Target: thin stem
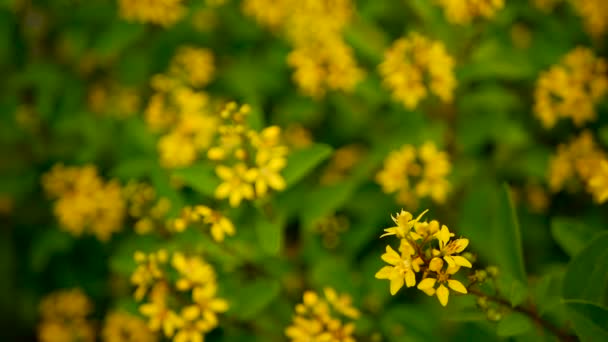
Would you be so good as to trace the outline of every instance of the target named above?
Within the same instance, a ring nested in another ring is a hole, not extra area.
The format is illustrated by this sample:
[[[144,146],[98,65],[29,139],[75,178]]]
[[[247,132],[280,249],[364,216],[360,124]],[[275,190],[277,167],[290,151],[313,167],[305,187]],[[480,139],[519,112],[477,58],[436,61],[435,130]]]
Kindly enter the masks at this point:
[[[566,331],[560,329],[552,323],[546,320],[541,317],[533,306],[526,307],[522,306],[517,306],[511,309],[526,315],[536,323],[552,333],[561,341],[576,341],[577,339]],[[476,289],[469,288],[467,292],[478,297],[484,297],[491,301],[506,307],[511,307],[511,303],[502,297],[494,296],[487,295],[480,291]]]

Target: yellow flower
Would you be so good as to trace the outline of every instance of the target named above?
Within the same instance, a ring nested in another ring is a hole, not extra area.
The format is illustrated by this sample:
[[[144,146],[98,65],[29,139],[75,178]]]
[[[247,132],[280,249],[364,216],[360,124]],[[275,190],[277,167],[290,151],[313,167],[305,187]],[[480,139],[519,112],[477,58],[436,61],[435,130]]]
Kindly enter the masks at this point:
[[[393,266],[385,266],[376,273],[375,277],[378,279],[386,279],[390,280],[390,292],[394,296],[405,283],[407,287],[411,287],[416,284],[415,273],[420,271],[420,265],[424,262],[419,258],[412,260],[412,256],[416,254],[415,250],[412,247],[406,240],[402,240],[400,248],[401,255],[393,250],[390,246],[386,246],[386,252],[382,256],[382,260]]]
[[[54,166],[52,170],[44,175],[42,179],[42,184],[47,194],[57,199],[54,204],[54,212],[63,229],[75,236],[80,236],[85,232],[95,235],[100,241],[108,241],[112,234],[121,230],[126,207],[120,184],[116,181],[105,182],[97,173],[97,169],[91,165],[80,167],[65,167],[60,164]]]
[[[206,283],[215,281],[215,273],[212,267],[201,258],[196,256],[186,257],[182,252],[173,252],[172,265],[174,269],[178,271],[180,277],[176,282],[176,288],[180,291],[186,291]]]
[[[608,199],[608,160],[604,159],[605,160],[601,160],[599,167],[595,171],[590,177],[588,181],[588,190],[593,196],[595,201],[600,204],[606,202]]]
[[[167,295],[168,289],[165,284],[159,283],[153,289],[150,296],[151,301],[147,303],[140,305],[139,310],[142,315],[149,317],[148,326],[150,330],[155,332],[162,329],[165,336],[169,338],[172,337],[177,329],[183,326],[183,319],[176,313],[167,307]]]
[[[428,295],[436,295],[442,306],[447,306],[449,295],[448,287],[454,291],[464,294],[468,292],[465,286],[457,280],[449,278],[459,270],[459,266],[449,267],[445,270],[443,270],[443,260],[435,257],[430,263],[429,269],[436,273],[436,278],[426,278],[421,281],[417,287]],[[436,284],[440,285],[435,289]],[[447,283],[447,287],[443,285]]]
[[[434,94],[444,102],[451,102],[456,82],[453,71],[454,61],[447,53],[443,44],[438,41],[432,41],[417,33],[411,33],[408,38],[401,38],[395,41],[391,47],[385,52],[384,59],[378,68],[385,86],[391,90],[394,99],[401,102],[408,109],[413,110],[422,99],[426,98],[429,92]]]
[[[435,0],[438,6],[442,7],[444,11],[444,14],[448,21],[454,24],[469,24],[474,19],[478,17],[483,17],[488,19],[494,17],[497,11],[504,7],[504,0]]]
[[[253,187],[250,183],[254,181],[256,175],[255,170],[249,169],[247,167],[244,163],[240,163],[231,168],[222,165],[216,166],[216,173],[223,182],[216,188],[215,197],[219,199],[229,198],[229,202],[232,207],[237,207],[241,202],[244,199],[250,200],[254,198],[254,192]]]
[[[41,342],[57,342],[76,341],[91,342],[95,341],[95,330],[93,324],[89,321],[87,316],[93,311],[93,305],[89,298],[79,289],[66,290],[58,291],[43,298],[40,304],[41,321],[38,327],[38,337]]]
[[[211,209],[205,206],[199,205],[194,208],[195,213],[200,214],[203,218],[203,222],[210,225],[211,234],[214,240],[219,242],[223,241],[225,235],[233,236],[235,233],[235,228],[232,222],[226,217],[219,212]]]
[[[590,34],[596,38],[599,38],[608,31],[608,3],[603,0],[571,0],[572,5],[578,14],[582,17],[585,28]]]
[[[412,214],[402,209],[400,213],[395,216],[391,216],[392,219],[396,226],[384,229],[386,233],[380,236],[381,238],[386,236],[395,235],[400,239],[404,239],[409,234],[411,230],[428,210],[423,211],[415,220]]]
[[[542,73],[536,82],[534,112],[546,129],[552,128],[560,118],[571,118],[575,125],[579,127],[590,121],[596,120],[597,114],[594,107],[608,92],[608,64],[605,59],[596,57],[590,49],[583,47],[578,47],[566,55],[558,65],[552,66],[549,70]]]
[[[229,305],[226,300],[216,297],[217,287],[216,283],[212,282],[204,285],[204,286],[195,288],[192,293],[192,297],[194,304],[200,311],[201,318],[204,322],[203,325],[209,327],[209,330],[216,326],[218,322],[216,314],[225,312],[229,309]]]
[[[352,335],[355,327],[353,322],[343,322],[339,317],[339,315],[354,319],[358,318],[359,312],[350,305],[350,297],[344,295],[340,296],[330,287],[325,290],[326,299],[320,298],[314,291],[306,291],[303,296],[303,303],[296,305],[296,314],[293,319],[293,323],[285,329],[285,333],[291,342],[322,341],[332,342],[334,341],[347,342],[354,342]]]
[[[214,60],[212,52],[207,49],[190,46],[183,46],[178,49],[176,54],[171,61],[170,69],[169,72],[175,77],[186,80],[192,87],[202,87],[206,85],[212,80],[214,71]]]
[[[105,323],[102,332],[103,342],[153,342],[157,341],[157,337],[151,332],[145,322],[136,316],[122,312],[112,312],[106,316]]]
[[[435,233],[435,237],[439,242],[439,250],[434,249],[432,253],[436,256],[443,256],[443,258],[447,263],[449,267],[461,266],[471,268],[472,264],[465,258],[454,254],[461,253],[468,246],[469,240],[465,238],[461,238],[450,241],[451,237],[453,237],[455,233],[451,233],[446,225],[442,225],[441,229]]]
[[[170,26],[174,24],[185,15],[186,9],[182,4],[182,0],[118,0],[120,15],[123,18],[129,21],[133,21],[145,23],[147,22],[157,24],[164,26]]]
[[[286,185],[285,181],[279,172],[286,167],[286,159],[282,158],[273,158],[264,163],[257,164],[255,169],[251,169],[255,172],[253,180],[255,185],[256,194],[258,197],[262,197],[266,195],[269,187],[274,190],[281,191],[285,189]]]
[[[160,267],[160,265],[164,264],[168,261],[168,256],[165,250],[161,250],[155,253],[146,254],[139,251],[135,252],[134,258],[138,265],[131,277],[131,283],[137,286],[134,296],[137,301],[142,300],[146,294],[149,288],[160,280],[164,279],[165,275],[164,271]]]

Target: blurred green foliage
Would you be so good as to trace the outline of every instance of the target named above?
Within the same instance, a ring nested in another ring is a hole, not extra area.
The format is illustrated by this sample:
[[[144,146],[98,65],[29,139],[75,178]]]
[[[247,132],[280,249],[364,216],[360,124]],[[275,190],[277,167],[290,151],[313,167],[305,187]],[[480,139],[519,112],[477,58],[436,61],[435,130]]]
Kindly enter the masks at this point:
[[[373,180],[388,152],[406,143],[417,146],[430,139],[449,152],[453,168],[450,178],[453,189],[445,205],[422,200],[420,207],[471,242],[468,250],[476,254],[478,265],[497,265],[501,271],[499,287],[513,307],[532,303],[542,319],[576,333],[582,341],[600,341],[608,339],[608,217],[605,204],[597,205],[585,192],[549,194],[546,184],[548,162],[557,145],[575,135],[578,129],[566,122],[549,131],[542,128],[532,114],[534,86],[539,73],[557,62],[577,45],[591,46],[598,56],[607,57],[606,39],[593,40],[583,29],[582,20],[565,1],[548,13],[538,10],[528,1],[510,1],[494,18],[463,26],[449,24],[432,1],[356,1],[356,17],[344,33],[366,75],[352,93],[331,92],[318,101],[299,94],[285,60],[290,47],[278,36],[260,27],[241,12],[239,0],[214,7],[203,1],[189,1],[189,15],[170,28],[129,22],[119,17],[115,1],[96,0],[2,1],[0,7],[0,147],[0,195],[2,199],[0,250],[0,319],[12,328],[2,340],[25,341],[35,339],[39,300],[56,289],[81,287],[95,302],[94,319],[101,323],[105,312],[116,307],[136,313],[129,278],[135,267],[133,252],[163,249],[199,251],[217,269],[220,295],[228,300],[232,308],[220,318],[220,327],[206,337],[210,341],[280,341],[304,290],[330,286],[353,297],[354,303],[362,312],[354,334],[362,341],[494,340],[551,341],[556,338],[524,314],[513,311],[497,323],[488,321],[469,296],[454,296],[447,309],[413,289],[390,296],[387,283],[374,278],[385,244],[377,238],[400,207]],[[105,178],[145,180],[172,203],[170,216],[177,216],[184,205],[211,204],[218,181],[211,163],[201,162],[171,171],[160,167],[156,147],[157,137],[144,125],[142,107],[126,119],[92,113],[88,94],[93,84],[118,84],[136,89],[143,105],[151,95],[150,78],[165,69],[178,47],[185,44],[209,48],[216,58],[215,80],[205,90],[212,96],[252,105],[251,127],[302,125],[311,132],[315,144],[290,154],[283,174],[288,188],[268,199],[226,210],[238,231],[222,245],[191,229],[168,240],[157,236],[139,236],[129,226],[105,244],[89,236],[76,238],[59,229],[51,204],[41,188],[40,177],[56,163],[72,165],[94,164]],[[457,88],[451,105],[431,101],[411,111],[392,101],[376,70],[389,43],[413,30],[442,41],[456,60]],[[367,152],[351,172],[332,185],[319,182],[337,148],[354,143],[364,146]],[[347,217],[350,226],[329,249],[315,227],[320,219],[337,214]],[[608,109],[605,99],[598,109],[598,120],[587,126],[598,135],[602,148],[607,149]],[[528,200],[527,191],[531,185],[542,188],[550,204],[538,211]],[[200,30],[193,24],[196,11],[207,13],[207,28]],[[179,190],[170,183],[175,176],[184,184]],[[18,116],[26,107],[31,116]]]

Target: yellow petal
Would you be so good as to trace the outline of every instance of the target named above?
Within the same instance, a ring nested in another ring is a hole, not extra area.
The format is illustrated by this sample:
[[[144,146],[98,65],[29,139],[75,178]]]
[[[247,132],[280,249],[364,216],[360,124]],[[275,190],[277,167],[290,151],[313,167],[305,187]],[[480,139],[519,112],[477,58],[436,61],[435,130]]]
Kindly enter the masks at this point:
[[[436,292],[436,295],[441,305],[445,307],[447,305],[449,296],[449,291],[444,285],[440,285]]]
[[[267,176],[270,187],[278,191],[282,191],[286,188],[286,184],[284,180],[279,174],[273,173]]]
[[[221,165],[220,165],[216,167],[215,171],[219,178],[224,179],[222,180],[227,180],[231,179],[234,175],[232,169],[231,169],[228,167]]]
[[[472,266],[472,264],[465,258],[461,256],[453,256],[454,263],[459,266],[471,268]]]
[[[394,269],[394,267],[389,266],[385,266],[379,270],[375,275],[375,278],[380,279],[390,279]]]
[[[229,196],[232,190],[230,183],[222,183],[216,188],[215,193],[215,197],[219,199],[223,199]]]
[[[439,258],[436,257],[432,259],[430,263],[429,268],[431,271],[438,272],[442,269],[443,265],[443,261]]]
[[[428,288],[433,288],[436,282],[436,279],[434,278],[425,278],[418,284],[417,288],[421,290],[430,289]]]
[[[457,292],[465,294],[467,293],[467,289],[466,288],[460,281],[452,279],[449,279],[448,282],[448,286],[453,290]]]
[[[396,265],[396,264],[401,262],[401,258],[399,254],[395,251],[393,250],[391,246],[387,245],[386,248],[386,253],[384,253],[381,257],[384,261],[392,265]]]
[[[405,279],[407,287],[411,287],[415,285],[416,283],[415,274],[414,272],[410,270],[405,273]]]
[[[392,278],[390,281],[390,291],[391,295],[395,295],[404,284],[404,278],[403,276],[399,276],[399,277]]]

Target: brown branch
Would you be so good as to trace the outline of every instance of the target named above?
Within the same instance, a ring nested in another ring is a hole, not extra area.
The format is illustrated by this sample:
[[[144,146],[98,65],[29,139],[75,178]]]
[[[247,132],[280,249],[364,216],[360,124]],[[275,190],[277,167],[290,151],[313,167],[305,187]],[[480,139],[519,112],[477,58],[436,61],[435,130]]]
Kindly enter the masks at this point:
[[[542,318],[533,306],[526,307],[520,306],[512,307],[511,303],[505,299],[501,297],[495,296],[489,296],[478,290],[469,288],[467,293],[480,297],[484,297],[491,301],[506,307],[512,308],[513,310],[524,314],[534,321],[537,325],[541,326],[553,334],[561,341],[577,341],[577,338],[566,331],[560,329],[552,323]]]

